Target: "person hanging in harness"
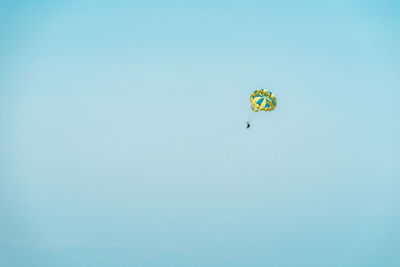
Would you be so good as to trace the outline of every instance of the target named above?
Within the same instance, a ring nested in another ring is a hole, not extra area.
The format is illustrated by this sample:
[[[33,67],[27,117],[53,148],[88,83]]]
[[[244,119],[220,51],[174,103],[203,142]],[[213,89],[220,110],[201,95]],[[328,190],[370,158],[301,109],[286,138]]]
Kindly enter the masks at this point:
[[[250,127],[250,123],[248,122],[247,122],[247,129],[251,128]]]

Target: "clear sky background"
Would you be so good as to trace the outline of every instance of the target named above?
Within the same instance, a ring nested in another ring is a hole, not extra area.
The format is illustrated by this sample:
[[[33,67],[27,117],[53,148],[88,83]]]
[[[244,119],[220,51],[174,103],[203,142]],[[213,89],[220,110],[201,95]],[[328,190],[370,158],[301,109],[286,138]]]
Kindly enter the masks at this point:
[[[400,107],[400,4],[396,1],[132,1],[3,1],[0,8],[0,266],[14,267],[127,266],[213,266],[217,267],[268,266],[336,266],[400,266]],[[254,121],[250,130],[244,129],[249,107],[249,94],[256,88],[271,88],[278,100],[277,108]]]

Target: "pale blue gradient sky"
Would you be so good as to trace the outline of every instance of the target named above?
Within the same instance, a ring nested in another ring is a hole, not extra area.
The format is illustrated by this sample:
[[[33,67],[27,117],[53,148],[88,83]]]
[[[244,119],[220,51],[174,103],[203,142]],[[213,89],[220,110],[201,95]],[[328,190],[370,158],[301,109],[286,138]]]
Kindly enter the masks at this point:
[[[302,266],[306,267],[335,266],[400,266],[400,136],[398,100],[400,96],[400,5],[395,1],[221,1],[188,2],[184,1],[59,1],[0,1],[0,266],[175,266]],[[244,129],[249,107],[248,96],[255,88],[271,88],[278,100],[277,109],[254,122],[251,130]]]

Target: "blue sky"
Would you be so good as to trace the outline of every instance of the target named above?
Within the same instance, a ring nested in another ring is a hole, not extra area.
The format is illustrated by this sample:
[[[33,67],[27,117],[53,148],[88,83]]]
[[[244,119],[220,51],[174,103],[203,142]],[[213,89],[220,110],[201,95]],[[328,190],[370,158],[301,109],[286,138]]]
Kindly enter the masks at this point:
[[[353,266],[399,266],[400,208],[400,144],[399,109],[400,61],[399,4],[395,1],[200,1],[56,1],[0,1],[0,266],[11,266]],[[256,88],[271,88],[279,101],[276,110],[261,116],[246,130],[250,93]]]

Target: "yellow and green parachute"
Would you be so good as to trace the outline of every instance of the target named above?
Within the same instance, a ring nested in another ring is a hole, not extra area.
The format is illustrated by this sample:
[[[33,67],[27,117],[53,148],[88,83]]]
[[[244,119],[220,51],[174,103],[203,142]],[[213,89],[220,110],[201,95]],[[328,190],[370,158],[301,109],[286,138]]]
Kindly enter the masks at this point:
[[[251,108],[254,112],[265,111],[271,111],[275,109],[277,102],[277,101],[273,93],[265,89],[257,89],[250,95]]]

